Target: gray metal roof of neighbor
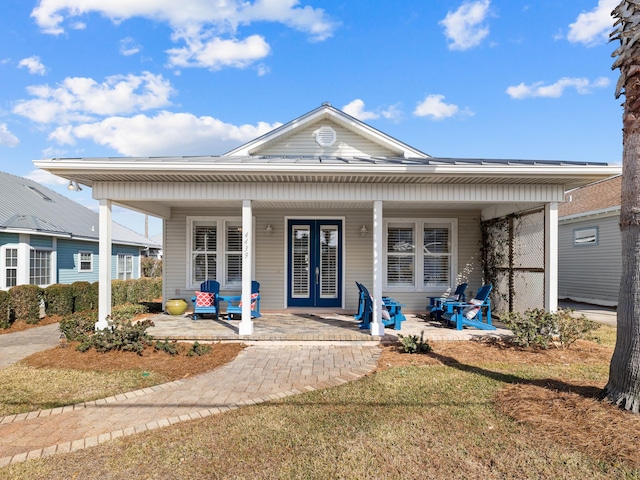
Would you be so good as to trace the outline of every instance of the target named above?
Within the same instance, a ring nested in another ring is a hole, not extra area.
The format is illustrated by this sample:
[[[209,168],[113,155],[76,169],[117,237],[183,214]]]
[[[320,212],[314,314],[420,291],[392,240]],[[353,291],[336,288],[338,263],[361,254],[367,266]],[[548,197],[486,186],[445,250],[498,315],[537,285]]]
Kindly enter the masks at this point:
[[[0,231],[18,231],[23,230],[27,233],[62,236],[83,240],[97,241],[99,237],[99,215],[88,208],[34,181],[0,171]],[[141,246],[160,247],[157,243],[113,221],[112,232],[112,243]]]

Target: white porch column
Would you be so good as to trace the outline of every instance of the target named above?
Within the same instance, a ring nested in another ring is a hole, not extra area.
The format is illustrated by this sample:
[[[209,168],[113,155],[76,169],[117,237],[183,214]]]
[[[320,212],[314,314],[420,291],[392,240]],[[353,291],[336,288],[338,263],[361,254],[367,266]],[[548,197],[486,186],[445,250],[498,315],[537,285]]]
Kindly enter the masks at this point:
[[[558,202],[545,203],[545,300],[545,310],[553,313],[557,311],[558,305]]]
[[[242,308],[241,321],[239,325],[239,335],[253,335],[253,322],[251,318],[251,287],[253,267],[252,262],[253,256],[253,234],[252,211],[252,205],[251,200],[243,200],[242,211]]]
[[[383,208],[382,201],[376,199],[373,206],[373,298],[373,309],[370,327],[370,332],[372,336],[384,336],[384,326],[382,323],[382,307],[383,269]]]
[[[112,258],[112,204],[110,200],[102,199],[99,202],[99,288],[98,319],[95,325],[96,330],[102,330],[108,327],[107,317],[111,315],[111,280]]]

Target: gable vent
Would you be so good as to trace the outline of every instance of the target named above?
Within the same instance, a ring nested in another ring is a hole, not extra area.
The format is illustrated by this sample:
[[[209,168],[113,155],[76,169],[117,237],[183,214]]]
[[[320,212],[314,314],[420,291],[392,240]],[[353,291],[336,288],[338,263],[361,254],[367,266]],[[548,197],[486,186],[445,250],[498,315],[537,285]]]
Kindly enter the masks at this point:
[[[335,131],[332,127],[328,126],[322,126],[315,132],[316,142],[319,146],[324,147],[331,147],[335,143],[337,135]]]

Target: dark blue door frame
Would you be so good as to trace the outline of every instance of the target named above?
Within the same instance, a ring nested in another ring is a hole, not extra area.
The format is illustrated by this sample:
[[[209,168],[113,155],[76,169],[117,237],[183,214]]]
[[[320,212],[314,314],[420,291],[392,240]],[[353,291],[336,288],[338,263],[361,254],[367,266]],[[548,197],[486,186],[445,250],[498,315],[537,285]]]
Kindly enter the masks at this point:
[[[290,219],[287,226],[288,242],[287,306],[314,307],[342,307],[342,279],[343,275],[342,244],[342,220],[322,220]]]

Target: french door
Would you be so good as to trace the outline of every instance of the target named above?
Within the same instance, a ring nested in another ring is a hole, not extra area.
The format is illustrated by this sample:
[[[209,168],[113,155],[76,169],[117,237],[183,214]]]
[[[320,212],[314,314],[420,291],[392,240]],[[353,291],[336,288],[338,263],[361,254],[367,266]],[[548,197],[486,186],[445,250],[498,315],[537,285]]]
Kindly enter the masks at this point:
[[[299,220],[288,220],[288,265],[287,306],[342,307],[342,220]]]

